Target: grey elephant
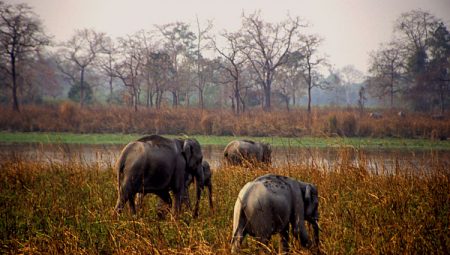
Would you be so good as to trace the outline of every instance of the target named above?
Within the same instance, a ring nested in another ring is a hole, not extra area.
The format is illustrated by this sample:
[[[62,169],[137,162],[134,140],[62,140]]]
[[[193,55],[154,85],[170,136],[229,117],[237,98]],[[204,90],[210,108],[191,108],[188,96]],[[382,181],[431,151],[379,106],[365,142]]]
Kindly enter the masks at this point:
[[[224,154],[225,162],[232,165],[241,165],[247,162],[251,164],[256,163],[271,164],[271,154],[272,150],[270,145],[266,143],[257,142],[249,140],[234,140],[227,145],[224,150]]]
[[[199,202],[201,197],[201,194],[204,189],[204,187],[208,187],[208,191],[209,205],[211,210],[213,211],[212,190],[212,174],[210,166],[207,161],[203,161],[201,165],[201,170],[199,171],[199,175],[195,176],[189,173],[187,173],[185,184],[185,191],[183,199],[190,209],[191,205],[189,195],[189,187],[195,179],[196,183],[196,202],[194,210],[194,217],[198,217],[199,206]]]
[[[124,205],[129,201],[132,214],[136,213],[135,201],[134,201],[136,194],[140,193],[142,196],[148,193],[153,193],[160,197],[168,206],[172,206],[172,201],[169,191],[172,191],[175,197],[175,213],[178,214],[181,209],[181,201],[185,186],[185,181],[186,173],[189,173],[198,178],[201,178],[200,168],[203,157],[200,145],[195,139],[170,139],[155,135],[150,135],[129,143],[122,151],[116,165],[118,182],[118,199],[114,210],[119,214],[123,209]]]
[[[269,241],[272,235],[280,233],[282,237],[282,244],[283,250],[288,251],[289,231],[289,226],[291,225],[295,239],[300,239],[302,246],[308,246],[311,244],[308,237],[304,222],[306,220],[313,226],[315,243],[318,245],[319,241],[319,228],[318,221],[319,215],[318,208],[319,202],[317,189],[315,185],[298,181],[292,178],[273,174],[267,174],[247,183],[240,191],[234,207],[233,229],[232,236],[232,253],[237,252],[244,237],[248,234],[256,238],[261,242],[265,244]]]

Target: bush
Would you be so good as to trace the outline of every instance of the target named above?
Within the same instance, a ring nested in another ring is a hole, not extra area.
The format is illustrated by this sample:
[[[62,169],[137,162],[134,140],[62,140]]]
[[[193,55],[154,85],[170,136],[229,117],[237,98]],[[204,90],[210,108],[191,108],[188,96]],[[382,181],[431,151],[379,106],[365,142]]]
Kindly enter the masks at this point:
[[[355,136],[356,135],[357,125],[356,119],[354,115],[346,115],[344,119],[341,126],[341,132],[344,136],[351,137]]]

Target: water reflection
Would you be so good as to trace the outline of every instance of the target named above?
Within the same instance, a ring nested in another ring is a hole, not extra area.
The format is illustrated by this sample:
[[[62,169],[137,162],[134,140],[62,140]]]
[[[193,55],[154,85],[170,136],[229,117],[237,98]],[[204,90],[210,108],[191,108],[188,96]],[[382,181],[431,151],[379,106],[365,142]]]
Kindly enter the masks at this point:
[[[415,170],[425,169],[437,162],[447,167],[450,166],[450,151],[414,150],[376,149],[362,150],[339,148],[327,148],[323,149],[290,147],[273,147],[273,165],[281,167],[287,164],[300,164],[326,170],[330,170],[338,168],[342,164],[351,164],[357,167],[365,167],[373,171],[380,172],[388,172],[395,171],[396,167],[401,166],[403,170],[405,167]],[[108,166],[113,166],[124,145],[89,145],[59,144],[55,145],[49,144],[0,144],[0,160],[15,156],[25,160],[29,160],[39,162],[57,162],[74,161],[89,164],[96,163]],[[213,168],[217,168],[221,163],[224,146],[202,146],[204,159],[209,161]]]

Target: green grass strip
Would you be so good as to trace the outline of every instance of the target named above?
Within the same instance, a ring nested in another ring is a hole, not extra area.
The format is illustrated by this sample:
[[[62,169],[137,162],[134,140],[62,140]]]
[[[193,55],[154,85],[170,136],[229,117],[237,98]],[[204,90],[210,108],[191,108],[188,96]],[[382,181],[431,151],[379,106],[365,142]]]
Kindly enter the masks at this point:
[[[189,137],[195,138],[203,145],[213,145],[224,146],[234,139],[250,139],[269,143],[274,146],[311,147],[319,148],[334,147],[348,147],[378,149],[425,149],[450,150],[450,141],[440,141],[424,139],[379,138],[350,138],[332,137],[328,138],[308,137],[295,138],[279,137],[245,137],[193,135]],[[26,132],[0,132],[0,143],[15,143],[13,144],[22,143],[79,144],[126,144],[143,136],[139,134],[86,134],[64,133]],[[171,138],[180,137],[184,135],[163,135],[167,137]]]

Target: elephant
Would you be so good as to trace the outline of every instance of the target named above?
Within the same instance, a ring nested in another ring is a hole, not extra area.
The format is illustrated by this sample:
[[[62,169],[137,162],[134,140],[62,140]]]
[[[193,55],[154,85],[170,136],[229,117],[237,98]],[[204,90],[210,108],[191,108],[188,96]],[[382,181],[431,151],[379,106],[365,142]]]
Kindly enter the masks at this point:
[[[258,163],[271,164],[271,154],[272,150],[270,145],[266,143],[262,143],[249,140],[234,140],[227,145],[224,150],[224,154],[225,162],[231,165],[241,165],[245,163]]]
[[[120,213],[127,202],[130,202],[130,207],[132,214],[136,214],[136,210],[134,198],[137,193],[142,194],[141,198],[148,193],[153,193],[160,197],[163,202],[170,206],[172,205],[172,201],[169,191],[172,191],[175,197],[175,214],[177,215],[181,210],[181,201],[185,186],[185,181],[186,173],[190,173],[197,178],[201,178],[200,168],[203,157],[201,147],[197,140],[193,139],[170,139],[157,135],[149,135],[141,138],[126,145],[120,155],[116,165],[118,185],[118,197],[115,209],[116,213]]]
[[[294,236],[297,240],[300,238],[302,246],[310,247],[310,243],[304,222],[306,220],[311,224],[314,230],[314,241],[318,247],[319,241],[319,227],[318,223],[319,215],[318,208],[319,204],[318,191],[315,185],[299,181],[292,178],[273,174],[267,174],[257,178],[250,182],[246,183],[239,193],[234,207],[233,228],[231,246],[232,244],[232,254],[238,251],[244,237],[248,234],[256,238],[266,245],[273,234],[280,233],[282,237],[282,246],[284,251],[288,251],[289,231],[289,227],[291,224]]]
[[[189,187],[195,179],[196,183],[196,198],[197,198],[194,210],[194,218],[198,217],[199,203],[202,192],[205,186],[208,188],[209,197],[209,203],[211,211],[213,211],[212,190],[212,174],[210,166],[207,161],[203,161],[201,165],[201,169],[200,173],[197,178],[188,172],[185,182],[185,188],[184,201],[190,209],[191,205],[189,195]]]
[[[371,112],[369,115],[370,118],[375,119],[380,119],[384,116],[380,113],[378,112]]]

